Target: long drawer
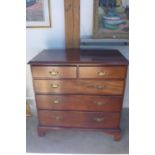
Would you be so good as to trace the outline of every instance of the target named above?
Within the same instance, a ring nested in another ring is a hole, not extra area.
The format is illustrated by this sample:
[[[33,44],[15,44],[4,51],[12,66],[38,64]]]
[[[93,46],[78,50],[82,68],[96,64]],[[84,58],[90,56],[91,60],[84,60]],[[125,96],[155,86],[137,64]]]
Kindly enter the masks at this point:
[[[95,111],[120,111],[121,109],[122,97],[120,96],[100,96],[82,95],[36,95],[37,107],[40,109],[59,110],[76,110]]]
[[[66,78],[76,78],[77,76],[77,68],[75,67],[70,67],[66,66],[68,67],[62,66],[63,67],[55,66],[33,66],[32,69],[32,74],[33,78],[49,78],[53,79]]]
[[[40,110],[39,112],[38,110],[39,117],[39,121],[40,125],[49,126],[57,126],[68,127],[72,127],[91,128],[118,128],[119,126],[120,115],[119,113],[115,113],[105,112],[106,113],[100,112],[85,112],[67,111],[69,112],[61,111],[52,111]]]
[[[90,67],[79,67],[79,78],[91,78],[106,79],[112,78],[123,79],[125,78],[126,71],[126,67],[119,67],[121,66],[114,67],[116,66],[108,67],[92,67],[88,66]]]
[[[38,93],[45,93],[64,94],[74,94],[72,93],[81,94],[94,94],[109,95],[107,94],[114,95],[121,95],[123,94],[124,82],[123,80],[102,80],[97,80],[99,81],[93,80],[34,80],[34,84],[35,92]]]

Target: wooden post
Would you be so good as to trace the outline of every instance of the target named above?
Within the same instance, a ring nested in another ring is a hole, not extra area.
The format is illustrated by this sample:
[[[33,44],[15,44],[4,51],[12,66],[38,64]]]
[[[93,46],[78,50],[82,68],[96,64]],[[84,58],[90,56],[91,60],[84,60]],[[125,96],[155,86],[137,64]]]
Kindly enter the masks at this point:
[[[67,0],[63,1],[65,2],[65,31],[66,44],[66,48],[79,48],[80,44],[80,0]]]

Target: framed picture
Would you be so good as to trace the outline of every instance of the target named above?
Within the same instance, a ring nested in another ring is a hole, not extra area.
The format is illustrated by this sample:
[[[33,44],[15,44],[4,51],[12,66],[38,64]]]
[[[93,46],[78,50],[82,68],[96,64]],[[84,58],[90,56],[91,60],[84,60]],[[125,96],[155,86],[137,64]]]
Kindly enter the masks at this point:
[[[29,28],[44,28],[44,27],[46,28],[51,27],[51,18],[50,13],[51,15],[50,8],[50,0],[26,0],[26,27]]]
[[[99,38],[106,39],[128,39],[129,37],[129,0],[94,0],[94,15],[93,26],[94,24],[93,31],[93,38],[96,38],[101,39]]]

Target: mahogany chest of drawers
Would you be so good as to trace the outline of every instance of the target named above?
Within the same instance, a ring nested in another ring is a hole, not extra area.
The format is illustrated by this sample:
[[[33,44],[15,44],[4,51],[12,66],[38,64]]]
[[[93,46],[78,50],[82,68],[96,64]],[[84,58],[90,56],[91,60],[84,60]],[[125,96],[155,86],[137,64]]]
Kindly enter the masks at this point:
[[[66,128],[70,128],[91,129],[102,130],[107,133],[113,135],[114,140],[120,140],[121,136],[120,125],[121,112],[123,100],[128,62],[117,50],[91,50],[73,49],[68,50],[44,50],[29,62],[31,66],[35,96],[38,116],[38,132],[39,136],[43,136],[48,131],[54,129]]]

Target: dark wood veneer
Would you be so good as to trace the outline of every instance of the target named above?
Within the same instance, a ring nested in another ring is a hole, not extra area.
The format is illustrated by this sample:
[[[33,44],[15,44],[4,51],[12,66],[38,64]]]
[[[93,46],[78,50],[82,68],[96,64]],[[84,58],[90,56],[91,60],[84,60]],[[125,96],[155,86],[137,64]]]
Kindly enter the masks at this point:
[[[36,93],[45,93],[43,94],[50,93],[60,94],[63,93],[70,94],[74,93],[81,94],[93,94],[107,95],[111,94],[116,95],[122,95],[123,93],[123,91],[124,81],[120,80],[112,80],[108,81],[100,80],[96,81],[98,80],[34,80],[34,88]]]
[[[114,97],[108,96],[96,96],[86,95],[36,95],[36,101],[39,109],[59,110],[69,110],[88,111],[121,111],[121,108],[122,96],[112,96]]]
[[[119,113],[109,112],[104,113],[102,112],[86,112],[68,111],[69,112],[63,111],[56,111],[40,110],[39,113],[39,119],[40,125],[51,126],[58,126],[69,127],[73,127],[92,128],[118,128],[119,126],[119,121],[120,115]]]
[[[33,82],[36,99],[36,103],[37,107],[39,123],[38,128],[38,136],[44,136],[46,132],[51,130],[67,128],[96,129],[104,131],[106,133],[113,135],[115,141],[121,139],[120,123],[121,111],[123,100],[125,85],[126,74],[128,65],[128,61],[122,55],[119,51],[115,50],[95,50],[70,49],[66,50],[45,50],[39,54],[28,63],[31,65],[32,70]]]
[[[40,79],[42,78],[57,79],[75,78],[77,77],[77,69],[75,65],[74,67],[68,66],[64,66],[60,67],[56,66],[33,66],[32,69],[32,74],[33,78],[40,78]]]
[[[100,79],[124,79],[124,77],[126,73],[126,68],[124,67],[119,66],[115,67],[98,67],[100,66],[96,67],[92,66],[93,67],[87,66],[89,67],[80,67],[79,70],[79,78],[83,78],[84,79],[88,78],[92,79],[90,78],[95,79],[93,78]]]
[[[30,61],[28,62],[32,65],[59,65],[66,64],[64,65],[76,64],[74,65],[81,64],[96,64],[112,66],[115,65],[122,65],[120,66],[128,65],[128,61],[122,55],[118,50],[111,50],[107,49],[101,50],[94,50],[88,49],[90,50],[74,49],[67,49],[63,50],[45,50],[40,53]]]

